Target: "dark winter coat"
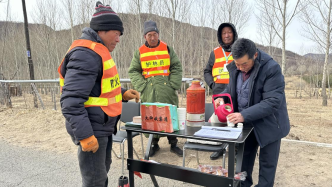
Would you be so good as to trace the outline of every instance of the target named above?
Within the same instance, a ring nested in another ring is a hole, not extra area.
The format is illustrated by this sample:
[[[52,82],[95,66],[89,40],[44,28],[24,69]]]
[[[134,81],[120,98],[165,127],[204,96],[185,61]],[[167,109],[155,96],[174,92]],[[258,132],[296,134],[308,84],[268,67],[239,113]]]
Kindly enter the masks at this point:
[[[65,80],[60,101],[62,112],[66,120],[66,127],[67,131],[77,143],[81,140],[94,135],[98,138],[112,135],[120,116],[114,117],[110,117],[99,107],[84,107],[84,102],[87,101],[89,96],[95,97],[99,97],[101,93],[101,80],[103,73],[101,57],[96,53],[88,48],[80,47],[76,47],[67,53],[62,67],[61,72]],[[82,32],[83,32],[81,39],[86,39],[103,44],[102,40],[95,31],[90,28],[84,28]],[[122,94],[127,90],[122,89]]]
[[[135,52],[128,71],[129,76],[132,84],[137,91],[141,92],[141,102],[158,102],[172,104],[178,106],[178,96],[176,90],[181,89],[182,71],[182,65],[173,48],[169,46],[167,46],[170,57],[170,65],[169,69],[170,73],[169,76],[153,76],[146,79],[142,74],[143,71],[141,66],[140,53],[138,49]]]
[[[255,135],[260,146],[263,147],[286,136],[290,130],[290,126],[285,95],[285,86],[284,77],[282,74],[279,64],[275,61],[269,55],[262,51],[258,50],[258,56],[255,61],[249,84],[249,97],[248,108],[244,109],[241,113],[244,118],[244,127],[251,125],[253,126]],[[233,60],[233,62],[226,66],[230,74],[230,80],[229,84],[224,92],[231,94],[235,112],[239,112],[238,111],[236,85],[239,72]]]
[[[228,85],[224,84],[215,83],[212,74],[212,69],[214,65],[215,60],[215,56],[214,51],[212,51],[209,58],[208,62],[205,69],[204,70],[204,78],[207,85],[213,90],[213,94],[218,94],[223,91],[226,87]],[[222,29],[227,26],[232,28],[233,32],[233,36],[234,38],[233,43],[237,40],[238,36],[236,29],[234,25],[230,23],[223,23],[219,26],[217,34],[219,44],[221,45],[224,50],[229,52],[231,49],[231,45],[227,45],[223,43],[222,39],[221,34]]]

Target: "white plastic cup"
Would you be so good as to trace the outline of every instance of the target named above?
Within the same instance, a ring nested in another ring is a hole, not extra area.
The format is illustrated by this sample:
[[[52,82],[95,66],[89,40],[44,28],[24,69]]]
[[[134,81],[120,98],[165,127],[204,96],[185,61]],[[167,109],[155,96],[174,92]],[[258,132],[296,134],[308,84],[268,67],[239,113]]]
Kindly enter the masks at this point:
[[[243,123],[238,123],[237,126],[237,128],[243,128]]]
[[[182,120],[184,121],[179,121],[179,130],[184,130],[185,129],[186,121],[187,120]]]
[[[235,125],[235,124],[229,121],[228,118],[229,117],[225,117],[227,118],[227,126],[232,127],[236,126]]]
[[[185,129],[186,113],[186,108],[177,108],[178,118],[179,128],[180,130],[184,130]]]

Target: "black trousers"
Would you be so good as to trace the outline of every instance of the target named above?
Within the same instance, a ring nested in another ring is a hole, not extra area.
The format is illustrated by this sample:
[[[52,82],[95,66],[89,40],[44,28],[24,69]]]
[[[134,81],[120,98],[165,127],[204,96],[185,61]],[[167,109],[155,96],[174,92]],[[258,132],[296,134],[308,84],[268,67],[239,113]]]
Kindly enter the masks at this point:
[[[99,146],[99,148],[96,153],[88,152],[83,152],[80,145],[78,147],[78,158],[82,179],[82,186],[85,187],[107,187],[108,183],[108,179],[107,174],[110,169],[110,166],[112,161],[111,157],[112,143],[112,136],[107,136],[109,137],[105,137],[97,138]]]
[[[172,136],[167,136],[167,137],[169,144],[170,144],[174,146],[176,145],[178,141],[177,138],[178,137]],[[160,138],[158,137],[153,137],[152,141],[152,145],[158,144]]]
[[[258,183],[255,187],[273,187],[275,178],[275,176],[278,160],[280,150],[280,146],[281,140],[274,141],[276,142],[271,143],[260,149],[259,154],[259,178]],[[257,152],[259,146],[254,132],[252,132],[246,140],[245,143],[244,150],[242,167],[242,171],[246,171],[248,175],[245,181],[241,181],[241,187],[250,187],[253,183],[252,177],[252,173],[254,165]]]

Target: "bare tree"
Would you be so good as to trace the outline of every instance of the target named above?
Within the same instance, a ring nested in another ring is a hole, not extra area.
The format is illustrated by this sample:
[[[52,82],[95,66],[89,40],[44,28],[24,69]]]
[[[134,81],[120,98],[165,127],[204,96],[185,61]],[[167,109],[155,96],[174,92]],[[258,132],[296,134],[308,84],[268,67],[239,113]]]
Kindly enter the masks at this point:
[[[2,78],[0,79],[5,79],[3,78],[4,76],[4,69],[3,65],[4,65],[5,52],[6,40],[4,39],[2,43],[3,44],[2,49],[0,69],[0,74]],[[6,12],[6,21],[3,28],[5,29],[0,33],[3,33],[3,38],[6,38],[7,32],[9,32],[9,30],[7,28],[7,21],[9,21],[9,2],[7,3]]]
[[[282,63],[281,67],[282,69],[282,73],[285,74],[286,58],[286,30],[295,16],[301,11],[300,8],[300,1],[302,0],[296,0],[296,3],[293,9],[290,10],[290,0],[263,0],[259,3],[262,7],[261,10],[269,19],[270,23],[272,23],[272,27],[275,31],[282,42]],[[275,17],[276,21],[274,19]]]
[[[197,11],[196,15],[198,16],[197,19],[198,24],[199,22],[200,29],[199,46],[199,54],[197,66],[199,67],[195,68],[199,70],[198,75],[199,75],[201,79],[203,79],[204,71],[204,65],[205,65],[204,61],[206,60],[205,53],[206,52],[205,47],[205,41],[204,36],[206,35],[204,31],[205,31],[206,21],[208,14],[208,12],[206,11],[208,7],[208,5],[205,0],[198,0],[200,1],[196,1],[197,5]]]
[[[93,8],[95,1],[93,0],[81,0],[81,3],[79,3],[79,14],[78,23],[82,24],[82,25],[81,30],[82,28],[82,27],[86,27],[90,21],[94,9]]]
[[[267,53],[274,57],[277,48],[276,47],[280,44],[280,40],[277,37],[277,33],[273,27],[275,27],[277,31],[281,29],[281,25],[273,25],[273,23],[277,21],[276,15],[271,15],[271,17],[268,16],[264,11],[264,1],[266,0],[258,0],[257,6],[260,13],[256,14],[256,19],[258,20],[257,25],[258,29],[259,28],[257,33],[259,37],[258,38],[258,39],[263,45],[267,45],[268,49]]]
[[[218,0],[211,0],[210,2],[210,6],[208,11],[210,12],[210,20],[211,28],[215,28],[217,19],[216,21],[216,19],[218,10],[217,11],[215,7],[217,6]],[[211,37],[210,48],[211,50],[216,47],[215,44],[215,43],[219,43],[215,41],[218,41],[214,39],[216,34],[215,30],[213,29],[211,29]]]
[[[75,15],[73,7],[75,7],[75,2],[77,1],[67,0],[61,0],[62,4],[64,7],[65,12],[68,14],[69,19],[65,19],[65,21],[69,21],[69,23],[71,31],[71,39],[73,42],[75,38],[74,37],[74,13]]]
[[[179,3],[179,0],[164,0],[164,2],[168,11],[169,14],[172,19],[172,46],[174,49],[175,45],[175,22],[177,14],[178,7]]]
[[[238,34],[240,35],[240,34],[247,25],[248,22],[253,11],[252,11],[251,7],[246,0],[219,0],[217,6],[217,10],[220,10],[218,16],[220,22],[229,22],[234,24],[237,29]]]
[[[172,47],[175,48],[176,41],[175,43],[176,38],[176,34],[175,29],[176,29],[175,22],[176,20],[180,21],[184,20],[188,13],[191,5],[192,4],[192,0],[188,1],[172,0],[164,0],[164,4],[166,7],[166,9],[170,18],[172,19],[172,30],[171,34],[172,38]]]
[[[140,41],[140,43],[143,43],[142,32],[141,14],[142,12],[143,0],[129,0],[128,3],[128,5],[134,4],[134,6],[130,6],[130,8],[131,12],[132,12],[137,15],[138,23],[138,28],[139,32],[138,30]]]
[[[323,106],[327,106],[326,83],[327,71],[327,67],[329,56],[331,45],[331,21],[332,0],[310,0],[307,9],[303,9],[301,19],[304,24],[303,30],[306,34],[305,36],[310,40],[315,42],[319,45],[321,49],[325,51],[325,57],[323,69],[322,85],[322,99],[323,97],[322,104]]]
[[[147,0],[147,8],[148,10],[147,11],[149,15],[153,14],[154,11],[152,10],[154,10],[155,0]]]
[[[308,65],[307,65],[309,60],[308,58],[300,56],[295,56],[295,60],[296,64],[295,66],[297,66],[297,70],[298,72],[299,70],[300,76],[300,94],[299,98],[301,99],[302,97],[303,82],[302,84],[303,77],[303,74],[307,71]],[[303,54],[304,52],[304,47],[302,43],[301,49],[300,49]],[[299,73],[297,72],[295,72],[297,73]]]

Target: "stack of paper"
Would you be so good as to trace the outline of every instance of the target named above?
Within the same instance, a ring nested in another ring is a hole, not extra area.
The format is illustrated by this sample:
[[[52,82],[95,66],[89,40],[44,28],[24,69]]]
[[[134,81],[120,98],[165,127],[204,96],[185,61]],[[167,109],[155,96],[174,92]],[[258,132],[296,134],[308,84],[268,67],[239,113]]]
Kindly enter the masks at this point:
[[[238,132],[243,130],[242,128],[230,127],[222,127],[208,126],[202,126],[202,129],[215,130],[213,129],[218,130],[223,130],[234,131]]]
[[[203,126],[202,126],[202,128],[193,135],[203,137],[209,138],[222,139],[236,139],[240,136],[242,132],[242,128],[221,127]]]

